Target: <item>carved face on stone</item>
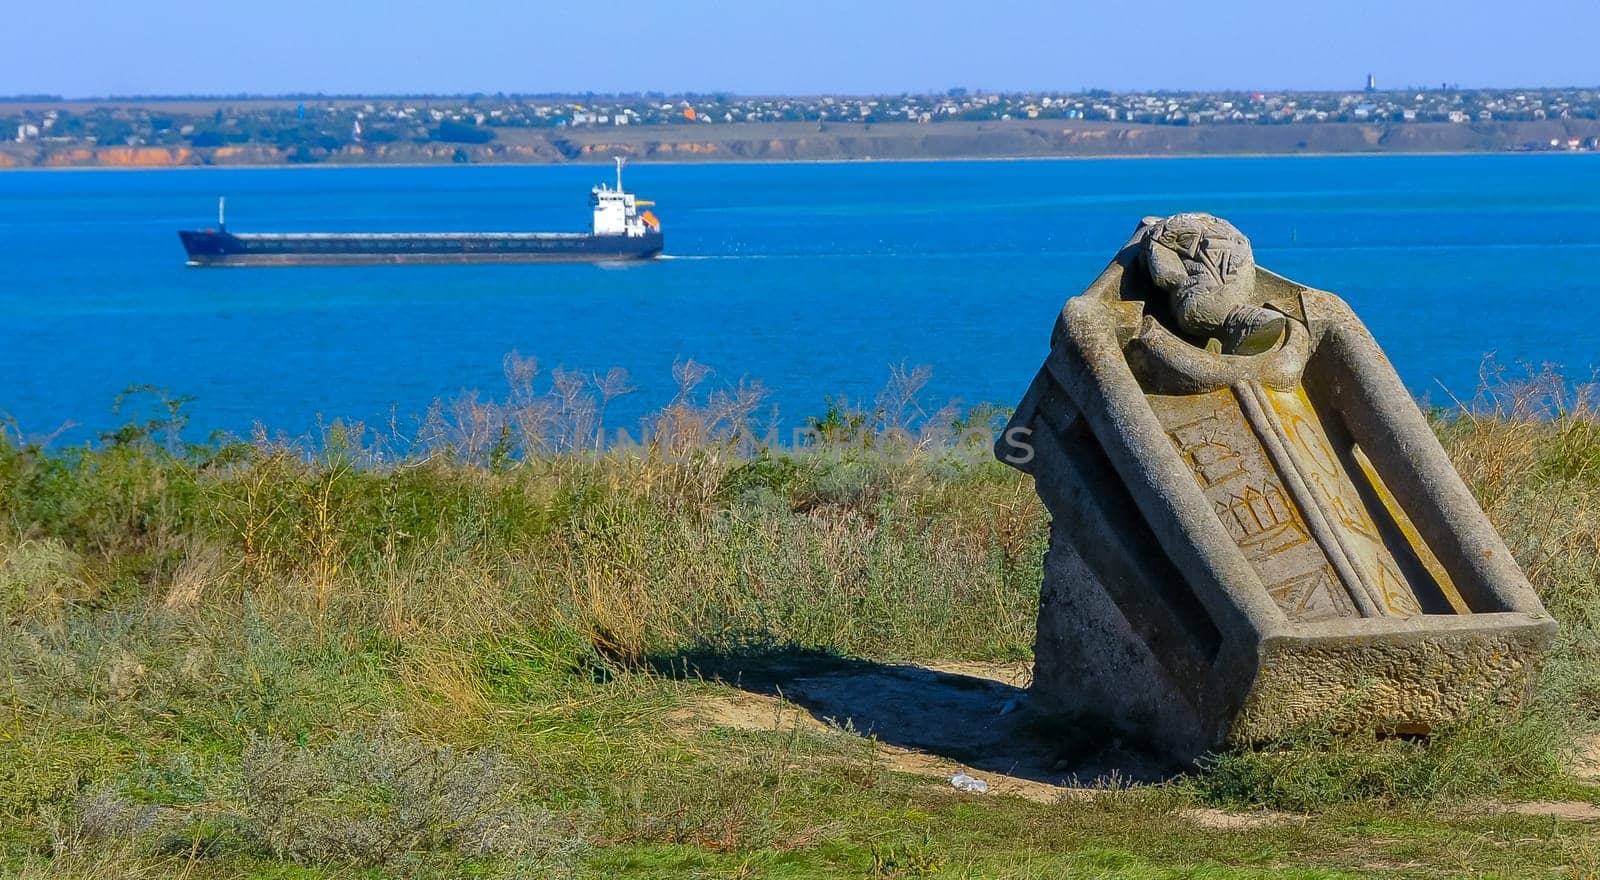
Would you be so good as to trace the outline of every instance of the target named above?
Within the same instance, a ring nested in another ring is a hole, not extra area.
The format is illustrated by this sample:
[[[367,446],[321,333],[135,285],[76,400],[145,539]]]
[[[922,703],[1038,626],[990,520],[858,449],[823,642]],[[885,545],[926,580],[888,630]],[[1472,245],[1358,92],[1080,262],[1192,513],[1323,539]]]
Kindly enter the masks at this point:
[[[1282,314],[1260,307],[1256,300],[1254,259],[1249,239],[1229,222],[1205,213],[1183,213],[1164,218],[1147,218],[1140,252],[1153,283],[1171,296],[1172,311],[1180,330],[1201,344],[1214,337],[1228,354],[1255,354],[1274,346],[1286,328]]]
[[[1149,242],[1175,253],[1194,271],[1207,274],[1221,282],[1235,280],[1244,269],[1254,267],[1253,255],[1248,238],[1228,221],[1206,213],[1180,213],[1164,218],[1150,218]]]

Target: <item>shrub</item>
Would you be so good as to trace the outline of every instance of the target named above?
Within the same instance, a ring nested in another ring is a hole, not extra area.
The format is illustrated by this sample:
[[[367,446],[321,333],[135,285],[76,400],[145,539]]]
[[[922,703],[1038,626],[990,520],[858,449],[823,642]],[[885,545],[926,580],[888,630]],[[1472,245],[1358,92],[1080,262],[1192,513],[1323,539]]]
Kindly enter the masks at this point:
[[[265,854],[310,864],[390,865],[417,854],[449,849],[470,857],[533,859],[569,857],[583,845],[582,838],[545,808],[529,802],[516,774],[502,757],[487,749],[460,751],[389,732],[343,735],[315,749],[272,738],[255,738],[243,752],[240,770],[241,832]]]
[[[0,619],[16,619],[33,616],[49,619],[59,614],[66,603],[84,597],[87,588],[80,576],[82,563],[78,555],[57,538],[48,538],[41,540],[23,540],[11,546],[0,545]]]

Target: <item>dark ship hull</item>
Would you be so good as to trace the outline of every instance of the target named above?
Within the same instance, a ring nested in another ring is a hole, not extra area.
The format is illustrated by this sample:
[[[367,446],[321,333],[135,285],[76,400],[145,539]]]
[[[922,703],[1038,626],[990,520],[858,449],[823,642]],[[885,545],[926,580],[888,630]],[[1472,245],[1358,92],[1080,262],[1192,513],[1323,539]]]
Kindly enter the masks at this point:
[[[178,232],[191,266],[264,266],[489,263],[599,262],[652,259],[663,251],[663,236],[658,230],[639,235],[597,235],[585,233],[323,233],[237,234],[212,230]]]

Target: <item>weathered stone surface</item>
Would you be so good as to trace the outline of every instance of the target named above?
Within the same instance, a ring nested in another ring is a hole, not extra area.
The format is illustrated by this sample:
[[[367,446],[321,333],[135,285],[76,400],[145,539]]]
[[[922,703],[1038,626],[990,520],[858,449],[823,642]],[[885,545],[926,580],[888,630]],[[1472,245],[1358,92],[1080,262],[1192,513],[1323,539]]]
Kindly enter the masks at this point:
[[[1187,213],[1165,218],[1147,218],[1143,224],[1141,256],[1152,281],[1169,295],[1174,321],[1181,331],[1201,339],[1216,338],[1222,351],[1229,354],[1258,354],[1279,342],[1286,327],[1285,316],[1255,304],[1255,265],[1249,240],[1228,222],[1207,214]]]
[[[1192,214],[1147,219],[1088,291],[1068,302],[1056,324],[1051,352],[995,448],[999,458],[1031,474],[1053,520],[1036,644],[1035,701],[1047,710],[1102,723],[1178,757],[1192,757],[1223,744],[1261,742],[1303,724],[1324,722],[1393,731],[1426,731],[1486,701],[1518,704],[1556,629],[1371,335],[1341,299],[1258,268],[1243,235],[1220,218]]]

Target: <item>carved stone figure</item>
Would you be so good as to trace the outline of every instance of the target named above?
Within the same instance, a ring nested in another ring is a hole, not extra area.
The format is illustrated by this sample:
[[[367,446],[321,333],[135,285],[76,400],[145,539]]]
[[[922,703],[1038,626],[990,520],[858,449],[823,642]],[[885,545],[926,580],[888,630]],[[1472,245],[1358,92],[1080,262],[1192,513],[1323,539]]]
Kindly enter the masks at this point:
[[[1557,629],[1376,342],[1343,300],[1255,266],[1247,239],[1225,220],[1190,213],[1144,222],[1085,294],[1070,299],[1056,323],[1049,354],[995,448],[1000,459],[1029,473],[1052,518],[1035,650],[1034,697],[1040,709],[1146,742],[1178,759],[1193,758],[1222,744],[1263,742],[1309,724],[1423,733],[1489,703],[1516,706]],[[1220,335],[1223,350],[1196,343]]]
[[[1285,332],[1285,316],[1255,303],[1255,265],[1249,240],[1229,222],[1205,213],[1183,213],[1164,218],[1144,218],[1141,253],[1153,282],[1170,295],[1173,316],[1180,330],[1201,340],[1218,338],[1225,353],[1247,355],[1261,353],[1276,344]]]

